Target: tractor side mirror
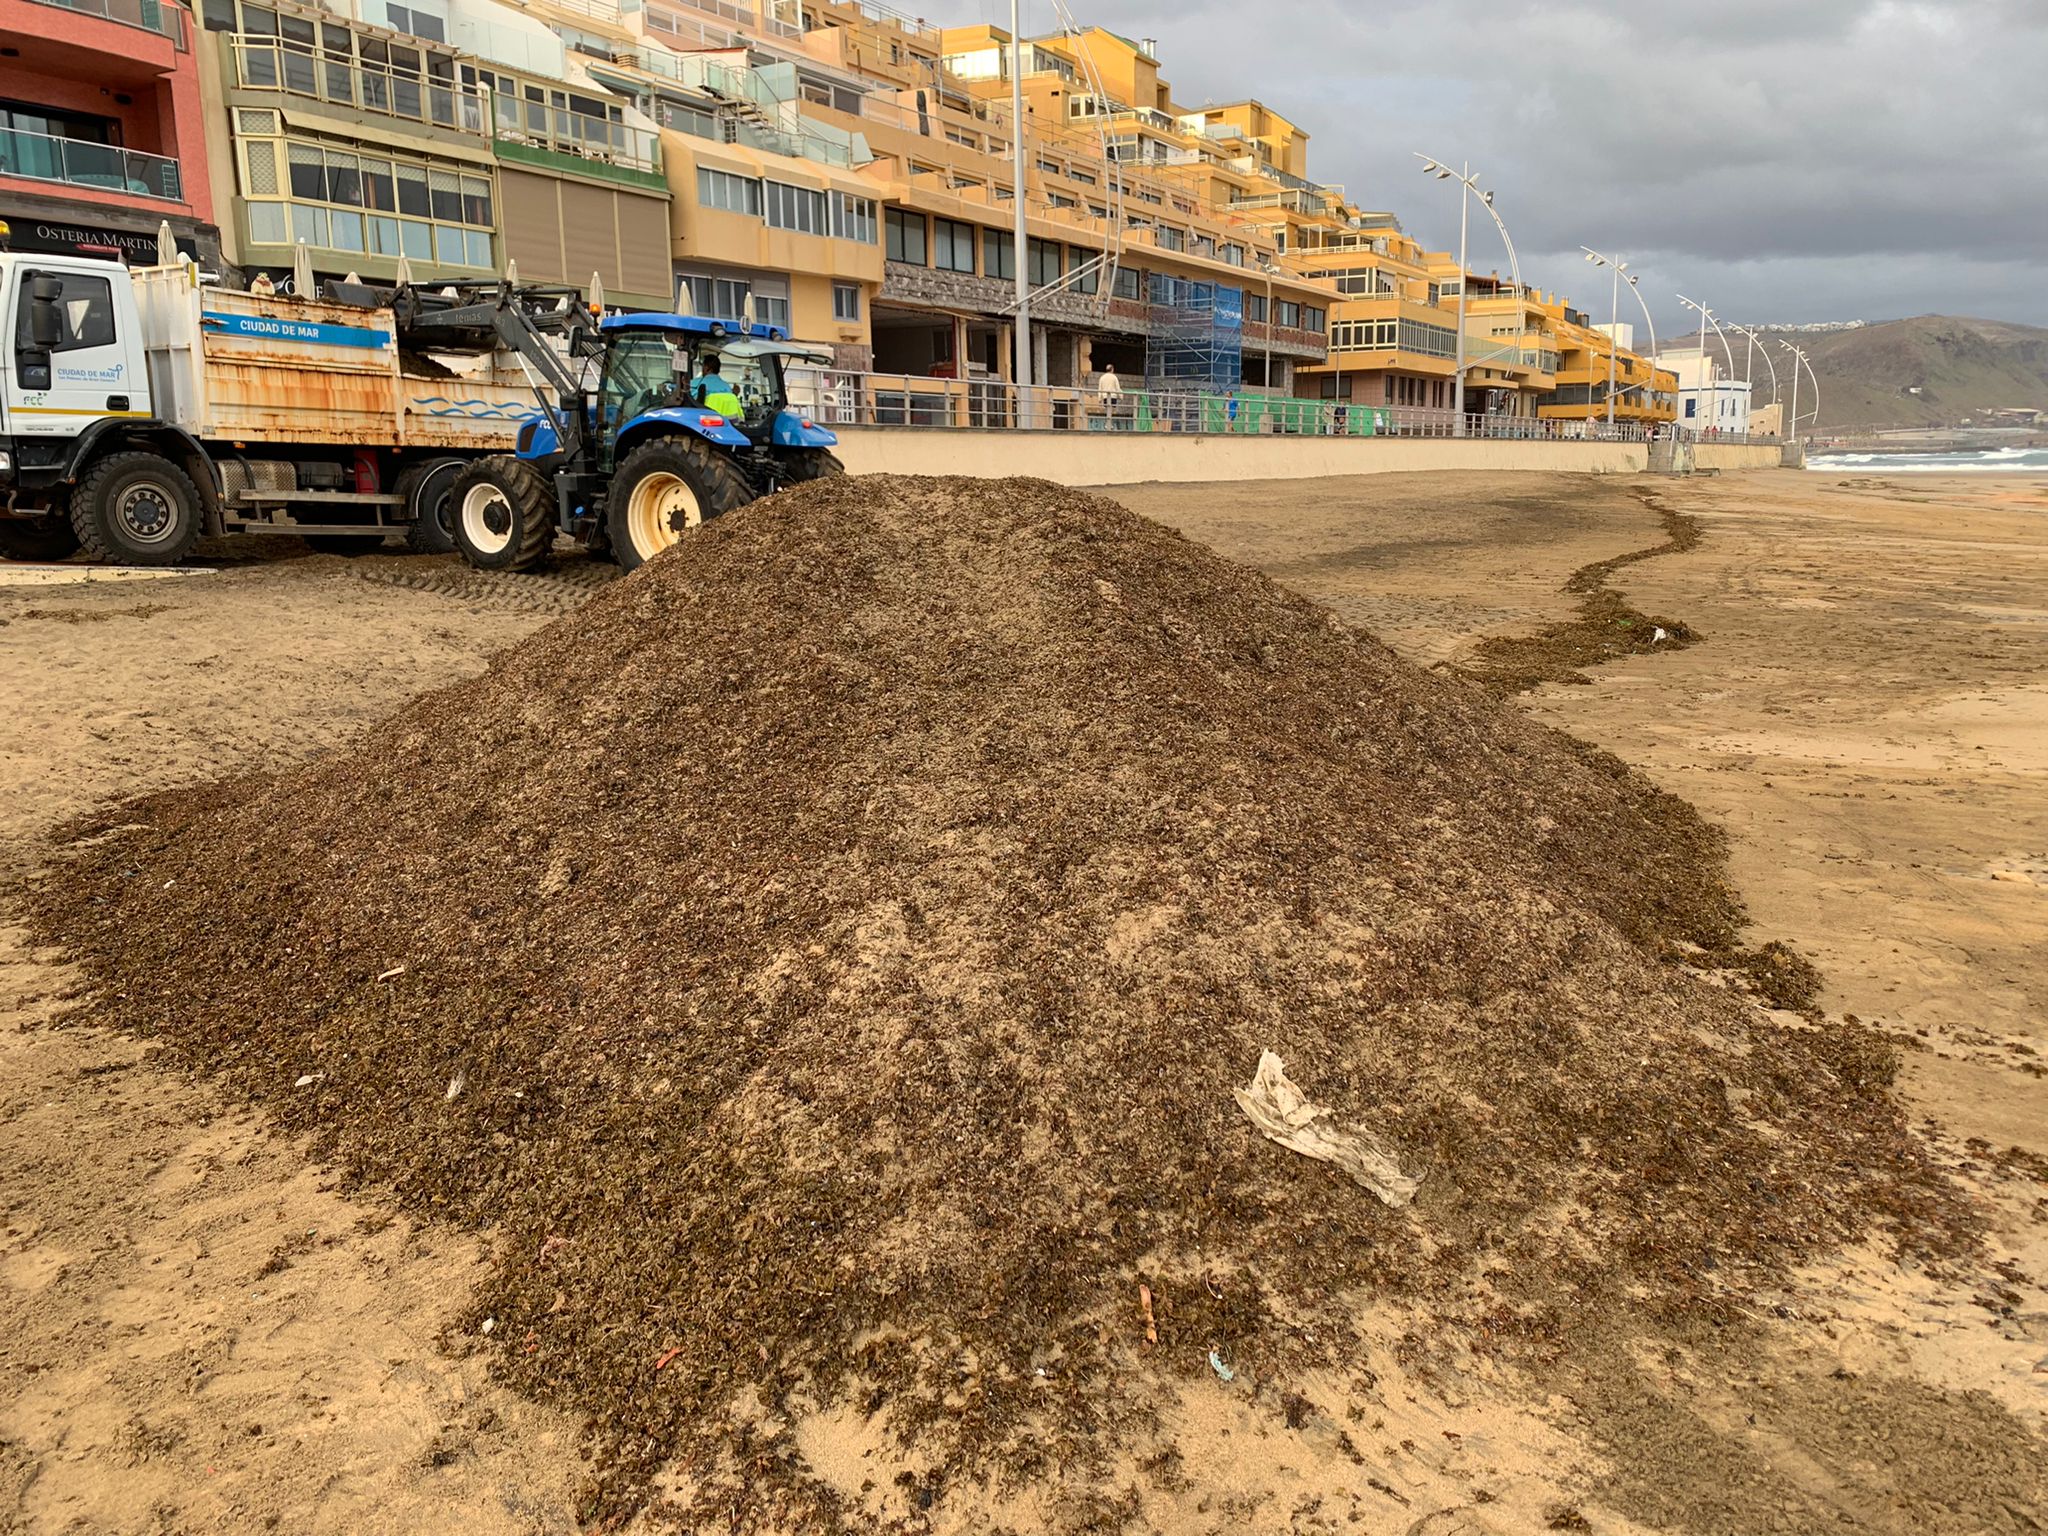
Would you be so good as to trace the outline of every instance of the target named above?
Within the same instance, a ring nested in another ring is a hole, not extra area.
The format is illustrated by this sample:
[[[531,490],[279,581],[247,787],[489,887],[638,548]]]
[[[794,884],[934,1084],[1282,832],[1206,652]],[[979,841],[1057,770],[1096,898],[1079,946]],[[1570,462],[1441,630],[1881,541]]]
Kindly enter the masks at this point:
[[[33,273],[29,279],[29,324],[31,341],[36,348],[47,351],[60,345],[63,339],[63,316],[58,306],[62,291],[62,283],[57,277],[42,273]]]

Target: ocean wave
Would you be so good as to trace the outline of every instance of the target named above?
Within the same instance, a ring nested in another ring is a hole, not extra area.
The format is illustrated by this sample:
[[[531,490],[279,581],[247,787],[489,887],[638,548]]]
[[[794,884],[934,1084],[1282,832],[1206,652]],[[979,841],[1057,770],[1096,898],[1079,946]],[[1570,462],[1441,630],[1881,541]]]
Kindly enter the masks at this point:
[[[1915,473],[2048,473],[2048,448],[2005,447],[1960,453],[1869,453],[1816,454],[1807,459],[1807,470],[1820,472],[1880,469],[1886,474]]]

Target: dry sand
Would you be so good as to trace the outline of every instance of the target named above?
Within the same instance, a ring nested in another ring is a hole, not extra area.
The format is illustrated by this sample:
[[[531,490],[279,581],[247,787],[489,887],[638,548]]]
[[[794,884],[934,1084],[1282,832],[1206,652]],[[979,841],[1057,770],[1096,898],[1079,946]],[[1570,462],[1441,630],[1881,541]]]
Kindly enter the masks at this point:
[[[1642,491],[1699,516],[1707,536],[1695,551],[1630,566],[1615,581],[1642,608],[1681,615],[1707,637],[1693,650],[1624,661],[1530,699],[1537,712],[1637,763],[1729,825],[1760,937],[1786,937],[1829,971],[1830,1002],[1916,1040],[1907,1073],[1938,1145],[1996,1215],[1999,1242],[2039,1272],[2045,1186],[1993,1161],[2011,1145],[2048,1155],[2042,1064],[2048,829],[2043,829],[2048,531],[2037,486],[1994,482],[1841,485],[1820,476],[1761,475],[1682,484],[1470,475],[1125,490],[1122,499],[1270,572],[1427,661],[1467,657],[1473,641],[1570,618],[1569,572],[1662,539]],[[412,1228],[323,1190],[320,1172],[202,1088],[144,1066],[133,1042],[87,1029],[43,1030],[66,978],[13,945],[0,962],[0,1531],[570,1529],[577,1426],[524,1405],[436,1347],[477,1269],[474,1241]],[[2048,1306],[2038,1288],[1988,1275],[1908,1275],[1874,1252],[1827,1265],[1782,1303],[1768,1349],[1731,1362],[1712,1347],[1617,1363],[1610,1383],[1563,1382],[1547,1405],[1475,1370],[1424,1381],[1406,1372],[1397,1339],[1349,1383],[1349,1424],[1274,1433],[1229,1398],[1192,1400],[1183,1445],[1236,1480],[1235,1497],[1153,1514],[1173,1529],[1530,1530],[2028,1530],[2041,1511],[1984,1503],[2041,1444],[2048,1385]],[[0,860],[19,870],[51,824],[88,804],[318,752],[575,600],[579,571],[520,589],[409,560],[252,562],[161,582],[0,588],[0,673],[9,687]],[[862,1482],[860,1428],[823,1426],[817,1452]]]

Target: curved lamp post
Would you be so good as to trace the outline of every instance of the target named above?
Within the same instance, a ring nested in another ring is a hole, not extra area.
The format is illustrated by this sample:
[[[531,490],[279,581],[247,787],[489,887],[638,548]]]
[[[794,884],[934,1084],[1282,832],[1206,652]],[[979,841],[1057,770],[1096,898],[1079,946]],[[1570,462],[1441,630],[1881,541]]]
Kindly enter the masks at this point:
[[[1701,335],[1702,378],[1700,388],[1705,389],[1707,380],[1707,327],[1711,326],[1722,345],[1727,359],[1731,381],[1734,375],[1732,351],[1720,326],[1712,311],[1703,305],[1680,294],[1680,302],[1688,308],[1697,311],[1702,318]],[[1696,435],[1704,431],[1704,427],[1696,427]],[[1713,397],[1718,408],[1718,389]]]
[[[1620,283],[1625,279],[1642,310],[1650,339],[1650,366],[1652,377],[1649,392],[1653,392],[1657,346],[1653,320],[1647,305],[1640,292],[1638,276],[1628,271],[1628,262],[1582,246],[1586,260],[1596,265],[1610,268],[1614,277],[1611,301],[1610,342],[1610,364],[1607,408],[1607,424],[1611,430],[1614,423],[1614,388],[1616,357],[1618,343],[1612,333],[1618,329],[1618,291]]]
[[[1747,338],[1752,348],[1762,351],[1769,369],[1772,385],[1772,404],[1777,406],[1780,400],[1779,385],[1775,369],[1775,364],[1768,349],[1768,343],[1752,328],[1737,324],[1732,327]]]
[[[1477,194],[1502,237],[1508,253],[1519,307],[1522,291],[1517,258],[1504,224],[1492,205],[1492,194],[1481,189],[1468,163],[1455,170],[1446,162],[1415,152],[1417,158],[1423,161],[1422,171],[1438,180],[1453,179],[1461,183],[1460,235],[1458,257],[1459,287],[1453,408],[1455,416],[1454,433],[1458,436],[1466,436],[1466,420],[1464,408],[1464,384],[1466,369],[1467,252],[1469,197]]]

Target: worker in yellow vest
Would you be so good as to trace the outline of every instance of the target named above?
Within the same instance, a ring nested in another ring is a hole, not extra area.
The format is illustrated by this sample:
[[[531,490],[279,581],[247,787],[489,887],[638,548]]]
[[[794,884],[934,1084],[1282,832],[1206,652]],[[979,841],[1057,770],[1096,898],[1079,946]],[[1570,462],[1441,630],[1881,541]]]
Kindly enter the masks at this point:
[[[720,358],[714,354],[707,354],[703,359],[702,372],[696,382],[695,391],[698,402],[705,408],[719,412],[729,420],[739,420],[744,414],[743,405],[730,384],[719,374]]]

